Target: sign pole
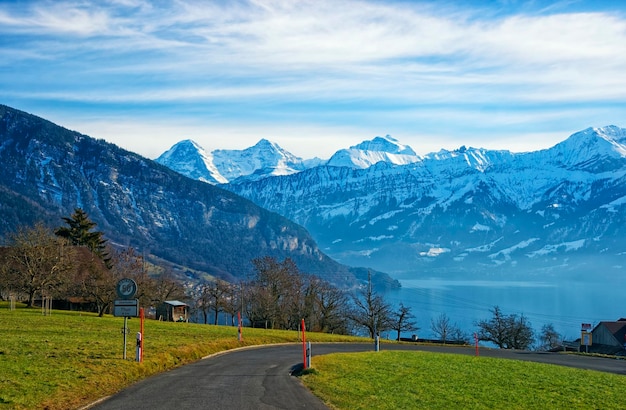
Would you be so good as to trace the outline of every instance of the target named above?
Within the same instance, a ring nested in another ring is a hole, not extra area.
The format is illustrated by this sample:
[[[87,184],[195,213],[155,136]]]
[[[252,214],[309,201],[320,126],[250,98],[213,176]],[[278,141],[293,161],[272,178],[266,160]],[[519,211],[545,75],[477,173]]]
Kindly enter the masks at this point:
[[[125,360],[127,357],[127,334],[128,330],[127,325],[128,317],[125,316],[124,319],[123,338],[124,347],[123,348],[123,359]]]
[[[124,317],[123,340],[124,345],[123,352],[123,359],[126,360],[127,356],[127,345],[128,323],[128,318],[140,316],[139,299],[133,299],[137,291],[137,284],[133,279],[127,278],[121,278],[116,285],[116,291],[117,295],[120,299],[114,301],[114,316],[119,317]],[[143,320],[141,323],[141,333],[143,333]]]

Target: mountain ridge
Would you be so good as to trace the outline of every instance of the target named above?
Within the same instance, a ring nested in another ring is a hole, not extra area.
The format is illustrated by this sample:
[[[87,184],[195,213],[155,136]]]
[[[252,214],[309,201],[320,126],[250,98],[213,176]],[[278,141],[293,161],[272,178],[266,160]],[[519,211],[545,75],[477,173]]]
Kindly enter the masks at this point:
[[[305,226],[326,252],[344,263],[367,263],[376,268],[385,266],[388,272],[401,274],[418,271],[423,273],[470,271],[475,274],[542,272],[549,274],[568,272],[577,275],[588,274],[592,258],[606,272],[616,272],[625,264],[626,246],[626,169],[625,130],[615,126],[586,129],[545,150],[523,153],[467,148],[425,155],[421,161],[403,165],[380,162],[367,168],[322,166],[288,176],[268,178],[262,181],[238,181],[225,187]]]
[[[7,234],[19,226],[41,221],[52,227],[62,224],[61,218],[70,215],[76,207],[82,208],[111,242],[120,246],[132,246],[147,255],[232,281],[243,279],[253,272],[252,259],[269,255],[278,259],[291,258],[303,271],[344,286],[353,286],[358,282],[354,272],[364,275],[361,270],[337,263],[320,250],[304,228],[273,212],[260,208],[252,202],[222,188],[188,178],[151,160],[108,143],[61,127],[41,118],[0,104],[0,159],[4,165],[0,186],[0,234]],[[385,275],[375,272],[380,283],[387,281],[389,285],[394,286]]]

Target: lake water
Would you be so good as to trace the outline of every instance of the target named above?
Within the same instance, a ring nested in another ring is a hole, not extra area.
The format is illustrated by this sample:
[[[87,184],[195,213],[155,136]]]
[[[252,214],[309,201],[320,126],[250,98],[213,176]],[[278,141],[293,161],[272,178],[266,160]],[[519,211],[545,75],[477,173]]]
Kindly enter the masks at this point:
[[[420,330],[402,336],[407,338],[416,333],[420,338],[434,338],[431,329],[431,319],[435,320],[444,313],[450,320],[470,336],[477,330],[476,322],[482,319],[489,319],[493,316],[490,310],[497,305],[506,316],[510,314],[525,315],[538,335],[543,325],[551,323],[558,332],[568,340],[573,340],[580,337],[581,323],[590,323],[594,326],[601,321],[613,321],[626,316],[626,280],[596,281],[518,281],[496,280],[455,280],[435,278],[400,280],[402,288],[384,293],[385,300],[397,307],[401,302],[406,306],[410,306]],[[395,338],[395,334],[390,334],[390,338]]]

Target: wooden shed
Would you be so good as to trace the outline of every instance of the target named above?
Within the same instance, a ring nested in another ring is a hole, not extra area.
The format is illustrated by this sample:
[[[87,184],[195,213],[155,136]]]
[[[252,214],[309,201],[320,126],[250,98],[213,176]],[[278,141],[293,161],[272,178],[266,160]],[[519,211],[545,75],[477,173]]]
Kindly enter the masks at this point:
[[[626,319],[622,318],[617,321],[604,321],[599,323],[592,331],[592,345],[590,351],[614,354],[625,349],[626,341]]]
[[[188,322],[189,318],[189,305],[183,302],[175,300],[171,300],[163,302],[157,309],[156,312],[156,319],[164,321],[181,322]]]

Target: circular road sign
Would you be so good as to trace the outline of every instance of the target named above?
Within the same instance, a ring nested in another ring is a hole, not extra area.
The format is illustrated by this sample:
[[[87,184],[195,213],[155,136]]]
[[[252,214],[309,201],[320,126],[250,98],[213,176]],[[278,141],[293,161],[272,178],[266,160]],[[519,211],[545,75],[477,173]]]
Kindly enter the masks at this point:
[[[120,299],[132,299],[135,295],[137,291],[137,286],[136,282],[132,279],[128,278],[124,278],[117,282],[116,288],[117,294]]]

